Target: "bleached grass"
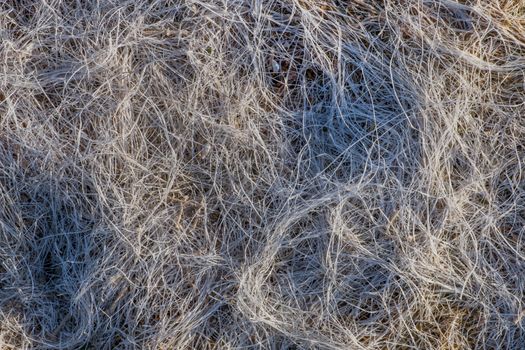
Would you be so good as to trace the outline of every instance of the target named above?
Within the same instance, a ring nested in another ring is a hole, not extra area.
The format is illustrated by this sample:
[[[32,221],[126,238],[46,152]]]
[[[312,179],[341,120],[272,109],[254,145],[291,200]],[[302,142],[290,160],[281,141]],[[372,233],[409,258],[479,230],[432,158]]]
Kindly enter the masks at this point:
[[[440,0],[328,1],[306,0],[138,0],[124,1],[7,0],[0,3],[0,349],[520,349],[524,348],[525,236],[525,5],[521,0],[467,1]]]

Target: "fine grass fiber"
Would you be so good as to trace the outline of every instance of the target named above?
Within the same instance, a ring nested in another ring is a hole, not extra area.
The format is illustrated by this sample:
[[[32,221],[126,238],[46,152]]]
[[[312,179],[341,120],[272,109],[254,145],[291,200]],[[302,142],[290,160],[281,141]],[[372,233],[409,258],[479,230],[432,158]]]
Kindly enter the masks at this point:
[[[0,349],[525,349],[525,2],[519,0],[0,0]]]

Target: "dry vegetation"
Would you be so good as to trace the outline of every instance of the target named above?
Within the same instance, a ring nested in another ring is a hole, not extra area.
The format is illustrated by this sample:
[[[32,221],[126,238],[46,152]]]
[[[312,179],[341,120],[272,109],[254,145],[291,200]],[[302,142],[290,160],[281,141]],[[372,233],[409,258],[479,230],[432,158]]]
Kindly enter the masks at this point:
[[[513,0],[3,0],[0,5],[0,349],[521,349],[525,348],[525,1]]]

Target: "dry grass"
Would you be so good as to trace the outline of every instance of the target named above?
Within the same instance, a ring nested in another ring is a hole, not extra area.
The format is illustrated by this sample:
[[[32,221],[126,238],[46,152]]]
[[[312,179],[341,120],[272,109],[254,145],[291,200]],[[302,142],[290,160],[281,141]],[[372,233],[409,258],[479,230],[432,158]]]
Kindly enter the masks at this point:
[[[525,3],[521,0],[350,0],[75,0],[4,0],[0,6],[0,349],[521,349],[525,347],[525,157]]]

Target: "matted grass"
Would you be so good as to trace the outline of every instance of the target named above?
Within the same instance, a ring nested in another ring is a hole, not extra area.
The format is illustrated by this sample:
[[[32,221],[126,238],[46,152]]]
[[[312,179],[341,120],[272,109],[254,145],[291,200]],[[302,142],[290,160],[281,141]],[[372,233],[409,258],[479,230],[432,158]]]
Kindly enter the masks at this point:
[[[441,0],[324,0],[130,0],[5,0],[0,5],[0,349],[521,349],[525,347],[524,319],[525,313],[525,3],[520,0],[463,1]]]

